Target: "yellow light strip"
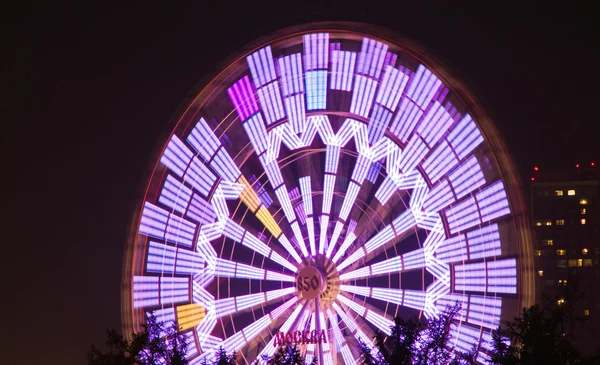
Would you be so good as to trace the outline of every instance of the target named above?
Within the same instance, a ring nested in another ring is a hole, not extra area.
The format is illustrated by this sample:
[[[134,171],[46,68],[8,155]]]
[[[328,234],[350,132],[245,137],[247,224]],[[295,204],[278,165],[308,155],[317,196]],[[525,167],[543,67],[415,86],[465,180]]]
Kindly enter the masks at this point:
[[[245,187],[241,193],[240,198],[245,205],[253,212],[256,212],[260,204],[260,200],[258,196],[246,179],[243,175],[237,180],[237,184],[243,184]]]
[[[180,331],[181,331],[198,326],[203,319],[206,315],[206,311],[204,307],[200,305],[192,303],[193,304],[189,304],[181,305],[176,307],[178,327]]]
[[[261,206],[259,210],[256,212],[256,216],[272,234],[276,239],[283,232],[276,222],[273,217],[265,207]]]

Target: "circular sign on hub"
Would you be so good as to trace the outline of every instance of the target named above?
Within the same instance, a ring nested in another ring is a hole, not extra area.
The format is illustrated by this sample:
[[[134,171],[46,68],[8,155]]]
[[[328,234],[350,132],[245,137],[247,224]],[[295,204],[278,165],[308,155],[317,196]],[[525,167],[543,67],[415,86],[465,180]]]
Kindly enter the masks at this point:
[[[299,298],[309,300],[316,298],[321,292],[324,286],[324,281],[323,277],[321,273],[317,268],[310,266],[306,266],[298,271],[296,278],[296,288],[299,294]]]

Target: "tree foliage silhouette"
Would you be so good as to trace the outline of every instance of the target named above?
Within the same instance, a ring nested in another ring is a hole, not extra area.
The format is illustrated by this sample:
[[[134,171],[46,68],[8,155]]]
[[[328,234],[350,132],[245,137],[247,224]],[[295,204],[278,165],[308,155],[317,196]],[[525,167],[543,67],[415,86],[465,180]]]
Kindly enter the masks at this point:
[[[372,349],[367,344],[360,342],[359,348],[363,365],[422,365],[431,364],[435,365],[462,364],[469,364],[469,358],[463,355],[457,356],[447,345],[450,339],[450,333],[453,325],[453,320],[461,309],[460,305],[457,303],[451,306],[447,306],[440,316],[429,318],[424,326],[417,318],[406,320],[396,316],[389,336],[377,330],[375,337],[375,343]]]
[[[88,355],[88,365],[152,365],[156,364],[173,365],[187,365],[188,363],[186,356],[187,352],[187,344],[185,340],[184,334],[179,332],[175,324],[169,327],[165,327],[164,323],[157,321],[154,316],[150,316],[144,325],[142,332],[134,334],[131,341],[127,341],[121,334],[114,330],[107,331],[105,341],[106,351],[102,351],[91,345]]]
[[[546,296],[542,305],[534,305],[528,308],[524,308],[514,320],[507,322],[505,326],[497,329],[492,335],[493,348],[491,362],[500,365],[518,365],[541,364],[549,365],[580,364],[600,364],[600,356],[588,357],[581,356],[574,346],[573,328],[576,323],[582,320],[573,313],[579,292],[577,290],[577,278],[571,275],[568,280],[569,284],[559,288],[558,293],[554,296]]]

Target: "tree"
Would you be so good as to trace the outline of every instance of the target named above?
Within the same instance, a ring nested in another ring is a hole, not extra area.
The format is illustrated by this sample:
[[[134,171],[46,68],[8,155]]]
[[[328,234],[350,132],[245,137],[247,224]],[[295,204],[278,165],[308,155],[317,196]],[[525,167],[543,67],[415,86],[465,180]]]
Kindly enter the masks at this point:
[[[183,333],[178,332],[176,325],[165,328],[164,323],[157,321],[154,316],[150,316],[144,325],[142,332],[134,334],[130,342],[125,339],[123,335],[114,330],[107,331],[105,343],[107,351],[103,352],[91,345],[88,355],[88,365],[153,365],[159,363],[166,365],[187,365],[188,363],[186,356],[187,350],[187,344]]]
[[[513,321],[508,321],[504,327],[499,327],[492,335],[492,341],[493,349],[491,357],[491,363],[501,365],[518,365],[541,364],[549,365],[580,364],[600,364],[600,356],[586,358],[581,356],[575,348],[574,339],[572,332],[574,324],[582,319],[574,315],[574,306],[578,296],[577,285],[577,278],[571,275],[568,280],[569,285],[560,287],[556,296],[545,296],[544,300],[542,305],[534,305],[528,308],[524,308]]]
[[[359,342],[359,352],[360,350],[363,365],[418,365],[433,364],[446,365],[450,363],[458,365],[474,363],[475,352],[470,356],[453,354],[452,350],[447,347],[450,337],[450,333],[454,319],[460,310],[460,306],[457,302],[454,306],[447,306],[440,316],[429,318],[424,326],[417,318],[406,320],[399,317],[394,318],[394,324],[391,328],[391,335],[386,335],[380,331],[376,331],[374,351],[363,342]]]
[[[266,356],[263,357],[264,361],[269,365],[305,365],[305,361],[300,351],[296,345],[286,345],[278,348],[272,357]],[[306,365],[317,365],[316,355],[310,363]]]

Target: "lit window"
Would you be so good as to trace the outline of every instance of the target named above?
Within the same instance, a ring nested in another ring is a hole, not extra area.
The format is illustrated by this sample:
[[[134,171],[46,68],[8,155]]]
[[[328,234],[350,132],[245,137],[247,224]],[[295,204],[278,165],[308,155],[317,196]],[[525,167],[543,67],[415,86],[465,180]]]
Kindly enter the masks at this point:
[[[552,221],[545,221],[545,226],[552,226]]]
[[[586,255],[587,253],[588,255],[588,251],[589,252],[587,248],[583,248],[582,250],[582,254]]]
[[[558,250],[556,250],[556,254],[560,256],[562,256],[566,255],[566,250],[562,249]]]
[[[570,196],[574,196],[575,194],[575,190],[568,190],[568,195]]]
[[[592,259],[584,259],[583,262],[583,266],[586,267],[590,267],[594,264],[592,264]]]
[[[581,219],[581,224],[584,225],[586,224],[586,219],[584,218]]]
[[[555,196],[563,196],[563,190],[555,190]]]
[[[568,260],[568,267],[577,267],[577,260],[575,259],[572,259]]]
[[[543,275],[543,270],[538,270],[538,274],[541,278]]]
[[[544,243],[548,246],[553,246],[553,240],[545,240]]]
[[[557,268],[566,268],[567,266],[567,261],[565,260],[557,260]]]
[[[565,223],[564,219],[558,219],[557,221],[556,219],[556,224],[559,225],[564,225],[564,221]]]
[[[587,199],[581,199],[580,201],[580,205],[587,205],[588,203]]]
[[[583,259],[577,259],[577,266],[579,267],[583,266]]]
[[[589,309],[585,309],[584,312],[584,316],[588,316],[590,315],[590,311]]]
[[[535,250],[534,253],[535,256],[540,256],[542,255],[542,251],[540,250]]]
[[[587,211],[586,208],[582,208],[581,210],[581,214],[584,215],[588,212]]]
[[[542,222],[541,221],[537,221],[536,224],[536,226],[539,226],[537,227],[542,226]]]
[[[558,280],[557,283],[560,286],[566,286],[567,284],[567,280],[565,279],[560,279],[562,280]]]
[[[557,303],[559,305],[564,305],[565,303],[565,302],[564,298],[562,298],[558,300]]]

